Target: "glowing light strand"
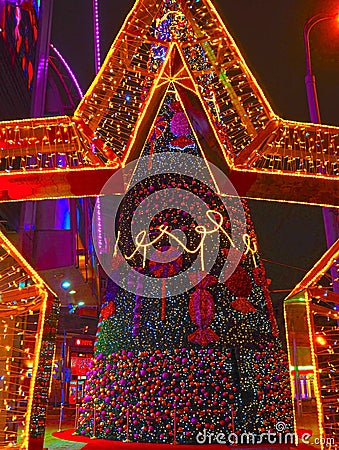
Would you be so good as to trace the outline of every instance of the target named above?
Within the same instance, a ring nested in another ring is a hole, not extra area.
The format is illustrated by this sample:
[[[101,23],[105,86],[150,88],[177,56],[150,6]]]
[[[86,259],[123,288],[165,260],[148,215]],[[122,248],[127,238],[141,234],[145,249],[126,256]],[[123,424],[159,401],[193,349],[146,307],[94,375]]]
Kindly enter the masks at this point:
[[[84,94],[76,77],[74,73],[69,65],[65,59],[56,47],[52,44],[50,44],[50,46],[58,57],[62,63],[68,73],[74,84],[80,97],[81,98],[82,98]]]
[[[96,74],[100,71],[101,63],[100,41],[100,34],[99,13],[99,1],[97,0],[93,0],[93,15],[94,37],[94,43],[95,65],[95,70]]]
[[[224,234],[232,247],[236,247],[230,235],[223,227],[224,219],[221,213],[213,210],[206,211],[206,216],[215,227],[213,230],[207,230],[206,226],[199,225],[195,227],[195,231],[201,236],[200,242],[196,248],[192,250],[187,247],[177,236],[168,230],[168,226],[160,225],[158,229],[160,233],[156,238],[149,242],[147,242],[147,230],[140,231],[136,237],[136,248],[131,255],[126,255],[125,260],[132,260],[141,248],[143,257],[143,268],[145,266],[147,255],[147,249],[152,247],[163,238],[164,235],[168,236],[176,242],[186,252],[193,255],[197,253],[201,250],[201,268],[203,272],[205,269],[205,264],[203,256],[203,250],[205,241],[207,236],[220,232]],[[249,234],[243,234],[243,242],[245,245],[245,250],[244,255],[251,253],[253,259],[254,267],[258,267],[255,256],[258,250],[256,242],[252,240]],[[114,251],[113,257],[115,255],[116,249],[116,245]]]

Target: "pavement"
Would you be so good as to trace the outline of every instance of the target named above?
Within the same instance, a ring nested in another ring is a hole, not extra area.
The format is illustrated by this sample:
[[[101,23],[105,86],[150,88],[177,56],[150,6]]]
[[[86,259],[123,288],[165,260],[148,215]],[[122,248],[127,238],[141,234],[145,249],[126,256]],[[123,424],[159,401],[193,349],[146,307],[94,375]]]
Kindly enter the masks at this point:
[[[59,428],[59,420],[60,408],[54,408],[49,411],[47,418],[47,425],[45,434],[44,445],[44,449],[53,450],[80,450],[86,446],[86,442],[77,442],[71,441],[53,436],[53,433],[57,432]],[[74,429],[75,425],[75,412],[74,408],[65,408],[64,413],[64,419],[62,422],[62,430],[67,430]]]

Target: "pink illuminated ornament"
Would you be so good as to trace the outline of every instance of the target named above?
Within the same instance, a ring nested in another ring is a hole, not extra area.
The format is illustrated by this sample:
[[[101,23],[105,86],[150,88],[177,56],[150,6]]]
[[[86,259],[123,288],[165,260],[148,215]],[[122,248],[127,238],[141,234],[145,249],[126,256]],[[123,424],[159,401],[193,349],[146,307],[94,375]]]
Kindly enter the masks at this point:
[[[173,102],[170,106],[171,110],[175,113],[171,119],[170,128],[173,135],[177,138],[170,143],[171,148],[177,149],[182,151],[187,148],[195,148],[195,143],[189,136],[191,132],[191,128],[188,120],[185,113],[183,111],[180,102]]]
[[[217,278],[208,274],[197,286],[195,290],[190,297],[189,308],[189,312],[192,322],[199,328],[187,337],[190,342],[199,344],[204,347],[210,343],[217,341],[219,337],[210,327],[215,315],[215,306],[213,296],[207,289],[209,287],[217,283]],[[191,277],[191,281],[195,284],[195,278],[200,275],[193,274]],[[200,274],[201,279],[204,274]]]
[[[186,116],[184,112],[178,112],[174,114],[170,125],[171,131],[174,135],[178,137],[181,136],[186,136],[190,134],[191,130],[189,123]]]
[[[232,293],[238,297],[235,301],[231,302],[230,304],[232,308],[246,314],[250,312],[255,312],[256,310],[253,305],[249,302],[247,298],[251,294],[252,288],[252,282],[248,273],[242,266],[238,266],[235,272],[226,280],[225,285]]]

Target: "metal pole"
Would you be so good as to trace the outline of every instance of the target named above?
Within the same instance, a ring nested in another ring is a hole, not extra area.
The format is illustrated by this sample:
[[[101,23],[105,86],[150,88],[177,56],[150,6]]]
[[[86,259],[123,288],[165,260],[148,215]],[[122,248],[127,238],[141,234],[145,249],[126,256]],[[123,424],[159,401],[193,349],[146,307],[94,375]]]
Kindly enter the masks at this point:
[[[49,51],[51,29],[53,8],[53,0],[45,0],[41,2],[41,6],[39,18],[39,33],[37,45],[35,68],[34,75],[31,111],[31,117],[43,117],[45,113],[45,106],[47,87],[48,73]]]
[[[64,407],[62,403],[60,407],[59,423],[58,432],[61,432],[62,430],[62,424],[64,412]]]
[[[299,372],[298,365],[299,363],[297,355],[297,351],[296,334],[295,330],[293,329],[292,333],[293,333],[292,337],[293,341],[293,362],[295,369],[295,381],[294,379],[295,387],[296,400],[297,408],[296,407],[298,416],[302,416],[302,403],[300,399],[300,389]]]
[[[177,417],[176,402],[174,405],[174,415],[173,413],[174,418],[174,422],[173,439],[173,444],[176,445],[177,443]]]
[[[338,14],[326,14],[320,13],[310,18],[306,23],[304,27],[304,38],[306,62],[306,68],[305,83],[307,95],[310,118],[312,123],[320,124],[321,120],[317,93],[315,76],[313,75],[312,67],[310,45],[310,33],[313,27],[320,22],[336,18]],[[334,208],[322,208],[326,240],[328,248],[339,238],[339,220],[338,209]],[[339,282],[335,280],[338,278],[338,272],[334,264],[331,269],[331,274],[333,285],[333,291],[339,293]],[[318,167],[319,172],[323,171],[323,167]]]
[[[321,124],[320,112],[318,102],[318,98],[317,94],[315,77],[312,70],[312,66],[310,44],[310,33],[314,26],[319,23],[323,21],[334,19],[337,17],[337,14],[320,13],[313,16],[305,22],[304,31],[304,39],[306,62],[306,73],[305,80],[307,95],[309,110],[310,118],[313,123]]]
[[[94,406],[93,415],[93,434],[92,439],[96,439],[96,406]]]
[[[77,428],[79,416],[79,405],[77,402],[76,406],[75,421],[74,429],[76,430]]]
[[[124,442],[128,443],[129,441],[130,443],[129,436],[129,431],[130,417],[130,413],[129,408],[127,408],[126,417],[126,438]]]
[[[59,427],[58,432],[62,431],[62,422],[64,418],[65,395],[66,373],[66,363],[67,347],[66,332],[64,329],[64,337],[62,347],[62,361],[61,382],[61,401],[60,410],[59,423]]]

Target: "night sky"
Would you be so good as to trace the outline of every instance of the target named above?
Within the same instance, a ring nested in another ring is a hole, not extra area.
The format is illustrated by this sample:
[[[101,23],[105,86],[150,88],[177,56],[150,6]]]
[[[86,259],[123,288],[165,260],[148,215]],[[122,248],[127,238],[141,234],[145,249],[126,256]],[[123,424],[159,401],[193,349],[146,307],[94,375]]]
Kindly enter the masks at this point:
[[[216,5],[248,64],[263,89],[276,113],[287,119],[302,121],[308,121],[307,101],[304,84],[304,60],[303,27],[307,18],[319,12],[339,10],[339,0],[215,0]],[[269,275],[272,280],[271,290],[292,289],[305,273],[317,260],[325,250],[325,242],[320,208],[263,202],[251,201],[250,206],[258,237],[260,250],[263,258],[281,264],[295,266],[303,270],[289,269],[264,261]],[[94,75],[93,41],[91,16],[92,0],[55,0],[52,36],[52,41],[62,53],[75,72],[84,91],[90,84]],[[339,22],[332,20],[316,25],[311,34],[311,46],[313,69],[316,76],[322,123],[339,125],[338,107],[339,103]],[[102,36],[102,57],[106,54],[126,15],[135,2],[131,0],[100,0],[99,5]],[[281,301],[286,294],[272,294],[277,315],[281,317]]]

